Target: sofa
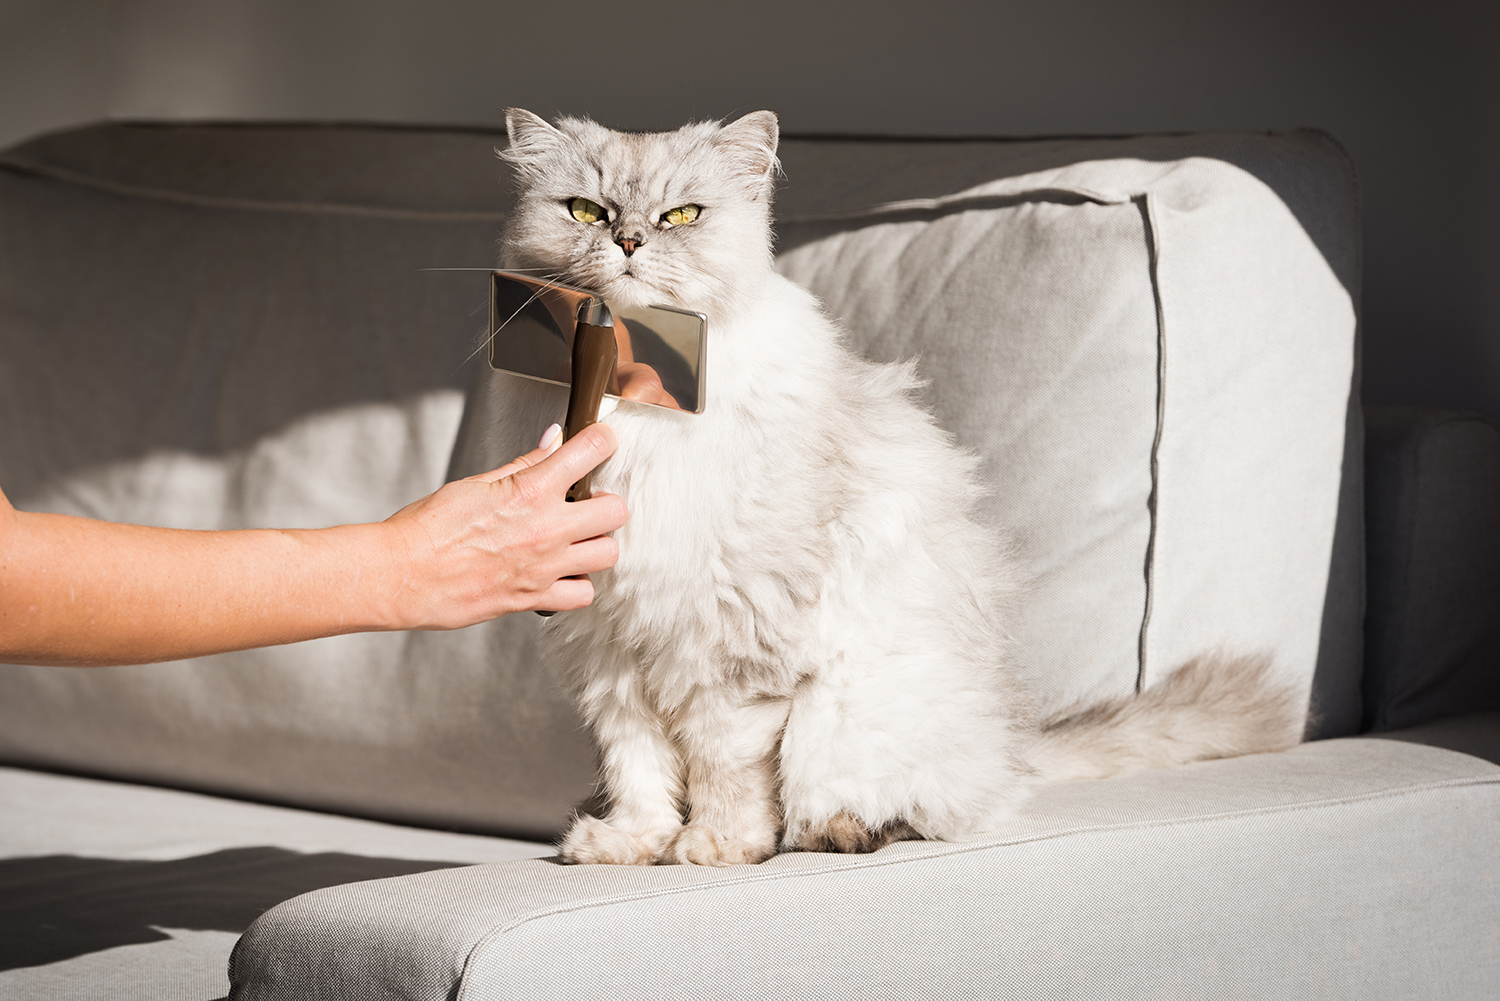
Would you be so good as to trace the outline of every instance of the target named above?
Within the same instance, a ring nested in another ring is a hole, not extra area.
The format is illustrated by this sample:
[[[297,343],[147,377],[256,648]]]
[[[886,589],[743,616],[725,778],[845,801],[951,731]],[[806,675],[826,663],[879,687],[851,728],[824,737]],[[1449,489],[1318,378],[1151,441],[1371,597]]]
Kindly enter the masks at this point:
[[[1359,195],[1349,160],[1329,136],[1308,132],[1045,140],[786,138],[778,203],[778,268],[812,288],[870,358],[918,361],[928,405],[994,485],[979,514],[1011,542],[1031,581],[1011,624],[1016,659],[1044,708],[1139,690],[1202,650],[1265,653],[1309,701],[1307,740],[1294,749],[1041,788],[1008,827],[974,843],[897,842],[867,856],[788,851],[756,866],[561,866],[548,845],[594,789],[593,748],[535,650],[540,617],[519,615],[453,633],[363,634],[169,664],[83,670],[0,665],[0,998],[1068,997],[1489,997],[1500,971],[1500,429],[1472,413],[1359,404]],[[380,519],[451,478],[489,469],[526,448],[566,402],[557,387],[518,383],[484,365],[486,291],[510,191],[487,129],[142,122],[101,124],[40,137],[0,154],[0,482],[16,507],[186,528],[305,527]]]

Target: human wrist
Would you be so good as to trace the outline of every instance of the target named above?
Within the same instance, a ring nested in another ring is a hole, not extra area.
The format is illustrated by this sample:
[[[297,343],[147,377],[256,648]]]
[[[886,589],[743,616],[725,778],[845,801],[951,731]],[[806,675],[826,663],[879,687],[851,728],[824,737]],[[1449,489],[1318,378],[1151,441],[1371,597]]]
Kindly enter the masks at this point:
[[[315,531],[311,534],[329,568],[329,576],[338,582],[339,632],[392,631],[414,628],[410,589],[406,587],[411,550],[403,531],[387,522],[339,526]]]

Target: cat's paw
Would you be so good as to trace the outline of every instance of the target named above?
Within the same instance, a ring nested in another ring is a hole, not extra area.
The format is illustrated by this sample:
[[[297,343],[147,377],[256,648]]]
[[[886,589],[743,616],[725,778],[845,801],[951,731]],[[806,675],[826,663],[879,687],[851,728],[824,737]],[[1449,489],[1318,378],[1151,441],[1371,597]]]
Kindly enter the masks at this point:
[[[794,846],[805,851],[840,853],[871,853],[894,841],[915,839],[920,836],[904,822],[897,821],[872,830],[859,818],[847,812],[841,812],[821,823],[811,825],[790,839]]]
[[[658,850],[646,840],[611,825],[591,815],[579,815],[559,845],[559,856],[567,863],[584,864],[649,865],[657,860]]]
[[[775,853],[774,845],[759,845],[726,836],[709,827],[695,824],[682,828],[665,853],[663,861],[708,866],[721,866],[759,863]]]

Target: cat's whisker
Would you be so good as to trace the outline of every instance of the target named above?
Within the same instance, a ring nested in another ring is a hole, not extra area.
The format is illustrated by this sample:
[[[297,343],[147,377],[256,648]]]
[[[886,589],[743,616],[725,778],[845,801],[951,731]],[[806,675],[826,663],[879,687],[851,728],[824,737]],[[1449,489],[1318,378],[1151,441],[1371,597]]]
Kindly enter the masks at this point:
[[[454,375],[482,351],[489,347],[495,337],[506,325],[523,311],[541,294],[542,289],[538,288],[531,296],[504,321],[488,333],[487,337],[467,356],[454,371]]]
[[[513,272],[540,272],[550,270],[546,268],[499,268],[492,266],[486,267],[426,267],[415,269],[420,272],[465,271],[490,271],[501,270]]]

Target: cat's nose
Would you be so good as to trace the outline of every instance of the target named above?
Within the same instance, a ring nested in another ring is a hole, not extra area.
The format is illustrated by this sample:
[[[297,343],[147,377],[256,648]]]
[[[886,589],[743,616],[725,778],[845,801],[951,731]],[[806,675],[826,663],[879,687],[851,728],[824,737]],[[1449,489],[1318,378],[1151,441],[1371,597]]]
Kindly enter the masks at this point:
[[[645,240],[641,239],[639,234],[634,234],[628,237],[616,235],[615,242],[622,247],[624,254],[628,257],[632,256],[636,249],[644,244]]]

